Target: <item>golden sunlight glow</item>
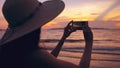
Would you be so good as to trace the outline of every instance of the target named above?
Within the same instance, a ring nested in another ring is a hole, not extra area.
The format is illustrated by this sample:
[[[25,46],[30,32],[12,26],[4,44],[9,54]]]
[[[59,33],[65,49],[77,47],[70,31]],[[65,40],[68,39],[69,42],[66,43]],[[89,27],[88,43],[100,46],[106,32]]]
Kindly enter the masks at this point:
[[[117,23],[116,26],[119,27],[120,27],[120,23]]]
[[[66,8],[62,14],[62,16],[69,17],[69,19],[80,20],[86,20],[93,21],[94,20],[99,16],[108,8],[109,8],[110,5],[111,6],[114,2],[113,1],[109,2],[105,2],[107,1],[103,2],[96,2],[95,4],[91,3],[79,4],[80,5],[71,6],[71,8]],[[102,17],[101,20],[103,20]],[[106,4],[107,6],[105,6]]]
[[[4,21],[0,20],[0,29],[3,28],[1,29],[6,29],[8,24],[7,25],[6,21]]]
[[[106,21],[120,21],[120,15],[119,10],[120,12],[120,6],[118,0],[92,0],[94,1],[87,0],[83,1],[85,0],[76,0],[78,1],[72,0],[62,0],[65,2],[66,6],[63,12],[56,18],[52,21],[45,25],[46,28],[53,27],[53,26],[56,27],[63,27],[65,22],[68,22],[72,20],[77,21],[99,21],[97,20]],[[3,15],[2,17],[2,12],[0,12],[0,28],[6,27],[7,25],[6,20],[5,22]],[[118,22],[116,25],[116,23],[113,25],[120,26],[120,25]],[[39,0],[43,2],[44,1],[46,0]]]
[[[115,6],[118,8],[114,9],[113,8],[110,12],[109,10],[109,13],[106,12],[109,8],[111,6],[116,2],[112,1],[104,1],[106,2],[102,1],[104,2],[89,3],[88,2],[83,4],[79,4],[69,7],[66,6],[66,7],[62,13],[55,19],[51,22],[46,25],[46,27],[49,27],[54,25],[55,23],[60,24],[60,22],[68,22],[72,20],[77,21],[87,21],[85,20],[89,21],[93,21],[97,19],[98,18],[100,20],[106,20],[104,21],[108,20],[111,16],[114,16],[114,11],[117,16],[119,14],[118,9],[119,7],[120,9],[120,7]],[[102,16],[103,13],[106,13],[105,16]],[[55,27],[61,27],[59,26],[61,25],[57,26]],[[117,20],[116,18],[113,20]],[[118,21],[119,20],[120,20],[119,18]]]
[[[54,21],[47,23],[46,26],[48,26],[48,27],[52,25],[56,24],[56,22],[52,22]]]
[[[7,24],[8,25],[6,20],[4,18],[2,14],[2,11],[0,14],[0,29],[3,28],[1,29],[7,28]]]
[[[58,28],[63,26],[58,25],[58,24],[57,20],[56,22],[54,21],[50,21],[52,22],[48,22],[48,23],[44,25],[44,28],[49,28],[58,27]]]
[[[116,6],[114,9],[110,10],[112,11],[110,12],[106,15],[105,14],[104,20],[114,20],[119,21],[120,19],[120,12],[119,14],[120,9],[120,5]]]

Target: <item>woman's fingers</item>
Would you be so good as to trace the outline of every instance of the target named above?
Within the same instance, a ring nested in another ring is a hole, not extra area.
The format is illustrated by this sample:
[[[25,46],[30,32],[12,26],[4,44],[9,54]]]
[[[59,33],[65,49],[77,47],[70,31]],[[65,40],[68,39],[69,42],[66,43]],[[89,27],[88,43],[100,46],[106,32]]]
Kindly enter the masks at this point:
[[[73,26],[70,26],[69,31],[71,33],[76,31],[78,29],[71,27]]]
[[[66,27],[70,27],[72,22],[73,22],[73,20],[69,22]]]

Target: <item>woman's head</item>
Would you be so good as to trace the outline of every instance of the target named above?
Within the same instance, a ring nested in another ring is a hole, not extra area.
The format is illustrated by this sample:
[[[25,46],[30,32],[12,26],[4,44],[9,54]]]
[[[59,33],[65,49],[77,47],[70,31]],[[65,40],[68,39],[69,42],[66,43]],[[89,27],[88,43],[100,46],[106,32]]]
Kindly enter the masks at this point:
[[[61,13],[64,8],[64,6],[65,6],[63,2],[58,0],[56,1],[57,0],[51,1],[53,0],[44,2],[42,4],[37,0],[25,0],[25,3],[24,0],[19,0],[21,1],[16,0],[18,1],[13,1],[15,2],[11,1],[13,2],[12,4],[10,0],[9,2],[7,1],[6,1],[3,7],[3,14],[7,21],[8,21],[9,26],[8,30],[9,28],[9,31],[6,31],[6,32],[2,39],[2,41],[4,42],[0,43],[0,45],[3,45],[10,42],[23,36],[31,32],[40,27],[44,25],[50,21],[55,18]],[[11,34],[8,32],[12,32]]]

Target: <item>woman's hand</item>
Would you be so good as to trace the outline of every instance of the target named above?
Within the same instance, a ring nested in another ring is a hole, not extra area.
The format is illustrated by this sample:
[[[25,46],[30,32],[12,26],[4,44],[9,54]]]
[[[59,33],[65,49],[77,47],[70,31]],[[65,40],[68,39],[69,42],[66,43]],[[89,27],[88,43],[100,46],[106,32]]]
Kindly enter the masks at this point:
[[[66,27],[65,27],[63,36],[55,48],[51,53],[53,56],[57,57],[58,56],[61,49],[63,45],[65,40],[72,32],[76,31],[76,29],[71,26],[71,23],[74,21],[70,21]]]
[[[72,25],[70,25],[74,22],[72,21],[71,20],[65,28],[64,27],[64,32],[63,37],[67,38],[71,33],[76,31],[76,28],[72,27]]]
[[[87,24],[84,28],[83,26],[83,31],[84,37],[86,42],[93,42],[93,34],[90,27],[88,26],[88,22]]]

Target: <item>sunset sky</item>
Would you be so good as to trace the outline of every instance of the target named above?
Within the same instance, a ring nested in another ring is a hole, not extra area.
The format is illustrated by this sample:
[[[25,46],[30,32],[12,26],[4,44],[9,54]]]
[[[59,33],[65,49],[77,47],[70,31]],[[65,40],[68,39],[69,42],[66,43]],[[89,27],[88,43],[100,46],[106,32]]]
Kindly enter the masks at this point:
[[[120,0],[62,0],[64,1],[66,6],[64,10],[57,18],[50,22],[45,26],[43,27],[48,28],[53,28],[54,25],[54,28],[61,28],[65,27],[65,26],[69,21],[74,20],[76,21],[87,20],[89,21],[91,26],[94,27],[102,27],[100,28],[105,27],[116,28],[120,28]],[[0,28],[2,28],[3,29],[7,27],[7,23],[2,15],[1,9],[3,4],[5,0],[1,0],[0,5]],[[45,1],[47,0],[45,0],[38,0],[42,2]]]

